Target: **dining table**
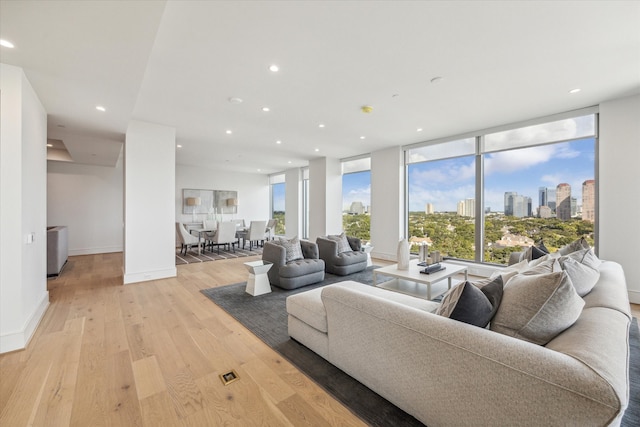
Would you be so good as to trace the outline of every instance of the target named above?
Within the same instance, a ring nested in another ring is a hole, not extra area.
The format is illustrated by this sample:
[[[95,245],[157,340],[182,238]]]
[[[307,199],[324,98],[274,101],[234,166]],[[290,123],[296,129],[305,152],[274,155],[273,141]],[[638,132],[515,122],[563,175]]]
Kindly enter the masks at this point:
[[[198,236],[198,255],[201,255],[201,243],[203,234],[210,232],[215,232],[216,230],[215,229],[201,228],[190,228],[189,232],[192,234],[196,232]]]

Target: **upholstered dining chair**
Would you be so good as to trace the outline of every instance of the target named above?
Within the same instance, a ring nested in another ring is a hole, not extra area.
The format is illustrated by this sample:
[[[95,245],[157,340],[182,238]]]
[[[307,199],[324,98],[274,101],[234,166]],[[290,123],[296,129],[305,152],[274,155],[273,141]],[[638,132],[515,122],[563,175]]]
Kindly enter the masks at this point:
[[[255,242],[257,248],[261,243],[264,244],[265,237],[265,233],[267,221],[251,221],[250,226],[247,237],[244,239],[243,248],[248,239],[250,246],[249,250],[251,251],[253,247],[253,243]]]
[[[271,219],[267,221],[265,232],[267,235],[267,240],[271,240],[273,239],[278,221],[277,219]]]
[[[204,231],[205,239],[205,246],[210,245],[212,240],[216,233],[217,227],[217,223],[219,223],[215,220],[209,220],[205,219],[204,221],[203,219],[203,228],[208,231]]]
[[[210,241],[210,244],[218,246],[218,253],[220,253],[220,245],[225,245],[223,246],[229,245],[231,249],[235,252],[236,236],[236,224],[231,221],[226,221],[224,222],[219,222],[217,226],[217,230],[215,234]]]
[[[198,237],[190,234],[186,229],[182,223],[176,221],[176,230],[178,238],[181,244],[181,251],[185,256],[188,249],[194,246],[198,247],[202,243]]]

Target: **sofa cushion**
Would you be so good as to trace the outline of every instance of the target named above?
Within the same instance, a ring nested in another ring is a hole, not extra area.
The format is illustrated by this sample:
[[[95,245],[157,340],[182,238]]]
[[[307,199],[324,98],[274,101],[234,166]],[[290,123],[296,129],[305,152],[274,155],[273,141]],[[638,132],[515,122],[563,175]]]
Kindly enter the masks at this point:
[[[480,327],[486,327],[489,323],[499,307],[503,292],[503,283],[501,275],[488,282],[482,283],[481,288],[468,281],[463,282],[457,285],[448,292],[444,297],[440,306],[436,312],[436,314]]]
[[[353,250],[350,245],[348,241],[347,237],[343,231],[340,235],[328,235],[327,238],[331,240],[333,240],[337,242],[337,250],[338,254],[346,252],[349,252]]]
[[[597,282],[600,276],[600,271],[582,263],[569,256],[565,257],[561,257],[559,262],[563,270],[567,272],[578,294],[582,297],[588,294],[593,288]]]
[[[530,275],[519,274],[510,279],[504,290],[502,301],[491,324],[491,330],[510,336],[541,345],[545,344],[573,324],[581,314],[584,302],[577,293],[567,273],[563,271],[544,274]]]
[[[285,260],[287,263],[296,260],[303,259],[303,255],[302,250],[299,239],[296,235],[295,237],[290,240],[282,237],[275,241],[274,242],[284,247],[286,251],[286,255]]]

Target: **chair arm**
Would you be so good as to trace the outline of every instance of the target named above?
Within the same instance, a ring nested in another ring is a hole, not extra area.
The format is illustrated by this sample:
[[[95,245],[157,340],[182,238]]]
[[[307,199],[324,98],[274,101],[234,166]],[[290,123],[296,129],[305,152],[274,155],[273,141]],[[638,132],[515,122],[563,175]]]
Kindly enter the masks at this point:
[[[351,237],[347,236],[347,239],[352,250],[360,252],[362,246],[361,241],[359,238],[355,237]]]
[[[304,259],[319,259],[319,253],[318,246],[316,243],[306,240],[300,240],[300,243]]]
[[[268,261],[274,264],[273,268],[277,266],[284,266],[286,263],[286,250],[283,246],[273,243],[269,242],[265,242],[262,254],[262,258],[264,261]]]
[[[319,257],[326,261],[334,258],[338,255],[337,248],[337,241],[329,239],[322,237],[317,237],[316,242],[319,252]]]

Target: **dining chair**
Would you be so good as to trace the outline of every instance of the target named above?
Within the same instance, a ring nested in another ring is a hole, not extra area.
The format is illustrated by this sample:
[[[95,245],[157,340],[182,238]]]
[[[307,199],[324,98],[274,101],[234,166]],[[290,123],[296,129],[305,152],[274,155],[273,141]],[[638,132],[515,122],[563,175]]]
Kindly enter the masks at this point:
[[[217,229],[215,234],[211,240],[211,244],[218,246],[218,255],[220,252],[220,245],[229,246],[235,253],[236,235],[236,226],[235,222],[229,221],[224,222],[218,222]]]
[[[265,232],[267,221],[251,221],[248,234],[243,244],[244,249],[244,244],[248,239],[250,246],[249,250],[251,251],[253,247],[253,243],[255,242],[257,247],[264,244],[265,236]]]
[[[198,237],[190,234],[182,223],[176,221],[176,229],[178,238],[181,244],[181,251],[185,256],[188,249],[194,246],[198,247],[202,243]]]
[[[205,220],[207,219],[203,220],[203,226],[204,230],[207,230],[204,232],[205,240],[205,247],[211,245],[211,242],[216,233],[217,227],[217,223],[219,223],[215,220]]]
[[[278,221],[277,219],[271,219],[267,221],[265,233],[267,234],[267,238],[268,240],[272,240],[274,236],[275,232],[275,229],[277,225]]]

